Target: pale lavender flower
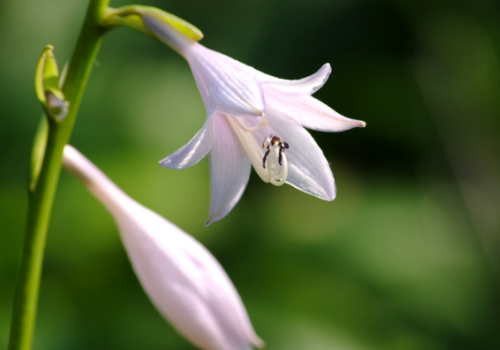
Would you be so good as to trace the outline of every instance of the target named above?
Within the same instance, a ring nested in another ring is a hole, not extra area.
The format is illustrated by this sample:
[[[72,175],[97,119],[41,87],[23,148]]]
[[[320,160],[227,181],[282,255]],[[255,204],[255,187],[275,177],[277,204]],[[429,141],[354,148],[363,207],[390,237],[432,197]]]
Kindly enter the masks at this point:
[[[254,331],[238,293],[225,272],[218,262],[203,245],[164,218],[130,198],[85,157],[71,146],[65,146],[63,162],[66,169],[78,178],[98,200],[102,202],[116,221],[121,237],[134,269],[143,287],[158,310],[185,337],[197,347],[204,350],[250,350],[253,344],[259,347],[263,344]]]
[[[320,131],[337,132],[365,126],[365,122],[345,118],[312,96],[326,81],[332,68],[326,63],[316,74],[300,80],[283,80],[267,75],[229,57],[209,49],[190,39],[165,22],[149,15],[143,15],[143,22],[156,36],[180,53],[189,63],[207,111],[207,119],[201,130],[183,147],[160,162],[163,167],[174,169],[182,169],[193,166],[210,153],[211,195],[208,225],[225,217],[240,199],[248,182],[252,165],[262,180],[278,186],[287,183],[304,192],[329,201],[335,199],[336,191],[333,175],[322,151],[304,127]]]

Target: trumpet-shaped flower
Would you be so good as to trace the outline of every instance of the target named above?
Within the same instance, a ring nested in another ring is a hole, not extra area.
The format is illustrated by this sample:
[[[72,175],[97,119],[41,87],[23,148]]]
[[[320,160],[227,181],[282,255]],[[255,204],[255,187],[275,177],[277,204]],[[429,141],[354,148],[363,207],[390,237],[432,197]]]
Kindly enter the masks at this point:
[[[317,91],[326,81],[332,68],[326,63],[316,74],[299,80],[283,80],[267,75],[229,57],[204,47],[167,24],[150,15],[144,15],[143,22],[156,36],[180,53],[189,63],[207,111],[207,120],[199,132],[183,147],[160,162],[163,167],[174,169],[182,169],[192,166],[210,153],[211,192],[210,211],[207,225],[219,220],[228,214],[240,199],[247,184],[252,166],[263,181],[279,186],[287,183],[302,191],[325,200],[334,200],[336,193],[334,179],[328,163],[323,153],[309,133],[303,128],[332,132],[340,132],[356,127],[365,127],[365,122],[344,117],[310,95]]]
[[[255,334],[239,295],[222,267],[203,245],[164,218],[134,201],[123,192],[86,158],[71,146],[65,146],[63,161],[65,168],[81,180],[88,189],[111,213],[119,228],[121,237],[135,271],[143,287],[156,307],[164,317],[168,319],[179,332],[196,346],[204,350],[251,350],[251,344],[261,346],[262,342]]]

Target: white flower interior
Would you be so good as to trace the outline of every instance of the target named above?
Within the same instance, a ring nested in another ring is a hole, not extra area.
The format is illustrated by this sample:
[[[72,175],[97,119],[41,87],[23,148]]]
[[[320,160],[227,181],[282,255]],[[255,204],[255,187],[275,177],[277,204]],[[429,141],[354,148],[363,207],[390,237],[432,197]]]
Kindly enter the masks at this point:
[[[258,144],[252,133],[268,125],[268,121],[264,118],[259,124],[253,127],[249,127],[242,118],[229,116],[225,115],[227,120],[248,156],[253,166],[257,173],[264,182],[272,184],[276,186],[280,186],[284,184],[288,175],[288,165],[286,156],[279,143],[271,143],[270,138],[266,138],[262,146]],[[265,147],[270,151],[265,158]],[[280,156],[281,152],[281,165],[279,161]]]

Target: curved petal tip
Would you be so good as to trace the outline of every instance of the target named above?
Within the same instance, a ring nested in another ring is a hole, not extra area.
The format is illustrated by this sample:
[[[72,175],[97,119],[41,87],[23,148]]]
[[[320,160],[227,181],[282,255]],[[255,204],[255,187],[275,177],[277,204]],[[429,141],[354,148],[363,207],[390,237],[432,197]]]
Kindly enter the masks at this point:
[[[328,190],[328,191],[325,198],[324,199],[328,201],[332,201],[336,198],[337,190],[335,183],[332,188]]]
[[[336,197],[337,193],[337,189],[334,179],[333,182],[324,183],[324,184],[315,188],[310,188],[306,189],[298,187],[296,184],[288,183],[291,185],[296,188],[309,194],[313,195],[318,198],[327,201],[333,201]]]
[[[205,226],[207,227],[213,224],[214,223],[219,221],[223,219],[229,214],[236,204],[236,203],[228,207],[223,210],[220,209],[212,213],[212,206],[208,218],[205,222]]]
[[[222,219],[224,217],[220,218],[216,218],[210,217],[204,222],[206,223],[204,223],[206,227],[207,227],[218,221]]]
[[[254,335],[251,341],[254,346],[260,349],[262,349],[266,348],[266,344],[260,337],[255,334]]]
[[[230,212],[233,208],[236,203],[235,204],[229,207],[230,208],[225,208],[224,210],[220,210],[220,209],[214,212],[212,212],[212,206],[208,218],[205,222],[205,226],[207,227],[213,224],[214,223],[219,221],[226,217]]]

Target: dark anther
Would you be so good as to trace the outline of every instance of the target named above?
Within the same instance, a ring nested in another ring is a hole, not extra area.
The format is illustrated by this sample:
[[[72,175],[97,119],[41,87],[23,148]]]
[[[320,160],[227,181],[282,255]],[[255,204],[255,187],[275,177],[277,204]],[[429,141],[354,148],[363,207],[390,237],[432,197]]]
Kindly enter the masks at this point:
[[[281,141],[281,139],[279,137],[271,135],[271,137],[272,137],[270,142],[273,147],[276,143],[277,143]]]
[[[266,148],[266,141],[271,140],[274,136],[272,133],[271,135],[265,138],[262,144],[262,148]],[[269,150],[269,146],[268,144],[268,148]]]
[[[289,147],[287,143],[283,141],[284,142],[280,142],[279,156],[278,159],[279,165],[282,166],[282,154],[286,151],[284,150],[289,148]]]
[[[278,157],[278,162],[280,166],[283,166],[283,158],[282,154],[284,153],[286,149],[289,149],[289,145],[288,143],[277,136],[271,134],[270,136],[265,138],[262,145],[263,148],[267,148],[267,150],[263,158],[263,167],[265,170],[265,163],[268,156],[271,150],[271,147],[275,146],[277,144],[279,148]],[[266,146],[266,142],[267,140],[267,144]]]
[[[268,155],[269,155],[270,152],[269,147],[265,154],[263,158],[262,163],[264,169],[266,168],[265,165],[266,160]]]

